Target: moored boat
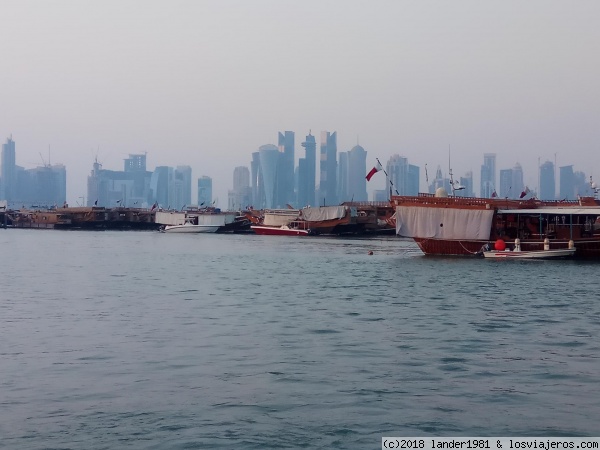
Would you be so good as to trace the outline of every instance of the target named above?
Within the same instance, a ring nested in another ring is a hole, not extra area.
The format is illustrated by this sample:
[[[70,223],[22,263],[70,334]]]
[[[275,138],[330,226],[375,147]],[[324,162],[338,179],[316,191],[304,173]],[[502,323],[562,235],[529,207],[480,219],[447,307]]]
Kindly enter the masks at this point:
[[[181,225],[166,225],[162,231],[166,233],[215,233],[219,229],[219,225],[203,225],[195,224],[188,221]]]
[[[600,212],[600,202],[592,197],[582,197],[577,201],[541,201],[536,199],[520,200],[475,198],[448,196],[445,191],[434,194],[421,194],[417,196],[393,196],[391,200],[396,209],[396,233],[401,236],[413,238],[423,252],[428,255],[473,255],[480,254],[483,247],[500,239],[510,243],[519,238],[521,252],[545,251],[544,241],[547,240],[549,250],[568,249],[570,240],[574,242],[574,257],[600,258],[600,231],[596,225]]]
[[[483,256],[486,258],[507,259],[549,259],[566,258],[571,257],[575,254],[576,250],[575,248],[570,249],[565,249],[542,250],[528,251],[513,251],[507,250],[503,251],[493,250],[483,252]]]
[[[277,226],[255,225],[251,225],[251,229],[258,235],[273,235],[296,236],[306,236],[311,234],[311,230],[305,226],[307,225],[299,221],[295,221],[290,223],[287,225]]]

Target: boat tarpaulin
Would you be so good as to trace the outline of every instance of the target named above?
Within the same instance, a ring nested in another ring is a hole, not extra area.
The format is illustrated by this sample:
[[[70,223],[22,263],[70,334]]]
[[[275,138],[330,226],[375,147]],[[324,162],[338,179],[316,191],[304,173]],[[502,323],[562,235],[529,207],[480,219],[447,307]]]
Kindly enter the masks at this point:
[[[397,206],[396,211],[396,233],[401,236],[408,237],[446,239],[489,239],[494,210],[472,209],[440,208],[431,207]]]
[[[267,213],[264,214],[263,225],[268,226],[280,227],[281,226],[286,225],[291,221],[298,219],[298,210],[289,210],[289,212],[279,213],[281,212]]]
[[[346,206],[326,206],[324,207],[309,207],[302,209],[302,218],[307,221],[321,221],[339,219],[344,218],[347,208]]]

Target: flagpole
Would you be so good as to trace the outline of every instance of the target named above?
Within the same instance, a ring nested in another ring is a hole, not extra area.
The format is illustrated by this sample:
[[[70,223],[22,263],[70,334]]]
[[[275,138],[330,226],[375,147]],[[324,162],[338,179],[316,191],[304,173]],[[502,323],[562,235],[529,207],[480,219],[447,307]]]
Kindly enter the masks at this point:
[[[391,199],[392,191],[392,187],[394,187],[393,183],[390,177],[389,176],[381,163],[377,157],[376,159],[376,160],[380,167],[381,165],[382,170],[386,176],[386,179],[388,179],[390,183],[390,201]],[[398,191],[394,188],[395,191],[397,195],[400,195]]]

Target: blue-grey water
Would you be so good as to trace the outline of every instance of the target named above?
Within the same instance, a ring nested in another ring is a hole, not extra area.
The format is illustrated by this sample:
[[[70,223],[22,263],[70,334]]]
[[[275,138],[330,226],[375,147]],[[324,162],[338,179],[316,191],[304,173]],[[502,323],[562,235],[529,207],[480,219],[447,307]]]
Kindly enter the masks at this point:
[[[242,235],[171,235],[152,232],[95,232],[0,229],[0,447],[15,449],[77,449],[314,448],[381,449],[381,436],[598,436],[600,429],[600,332],[599,263],[572,261],[494,261],[466,258],[434,258],[421,256],[412,242],[396,238],[364,239],[307,238]]]

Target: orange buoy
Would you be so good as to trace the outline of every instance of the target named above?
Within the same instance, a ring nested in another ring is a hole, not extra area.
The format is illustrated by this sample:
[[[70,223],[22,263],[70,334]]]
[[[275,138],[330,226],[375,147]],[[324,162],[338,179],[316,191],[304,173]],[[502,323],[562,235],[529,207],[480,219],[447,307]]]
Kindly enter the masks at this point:
[[[506,243],[501,239],[497,239],[494,245],[495,250],[498,251],[504,251],[506,248]]]

